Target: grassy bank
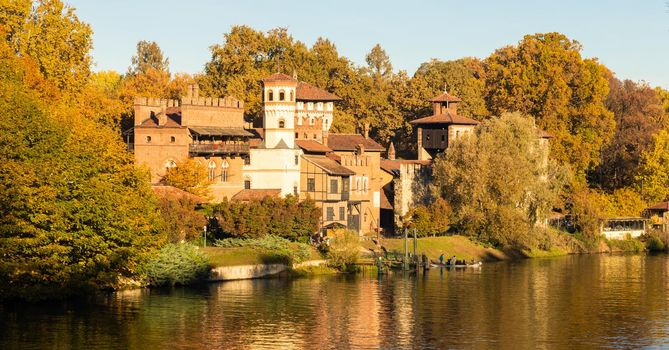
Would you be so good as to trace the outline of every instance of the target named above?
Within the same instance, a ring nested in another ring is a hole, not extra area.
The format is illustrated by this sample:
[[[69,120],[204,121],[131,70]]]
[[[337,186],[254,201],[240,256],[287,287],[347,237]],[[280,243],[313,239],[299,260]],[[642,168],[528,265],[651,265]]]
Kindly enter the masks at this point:
[[[427,255],[430,260],[437,260],[442,253],[446,259],[454,255],[460,259],[489,261],[506,260],[516,256],[510,252],[506,252],[491,248],[487,248],[482,245],[472,241],[468,237],[454,235],[454,236],[427,237],[417,239],[417,253]],[[400,238],[395,239],[383,238],[380,243],[386,250],[403,252],[404,246],[404,240]],[[370,241],[365,241],[362,246],[367,249],[371,249],[380,252],[380,248],[376,246]],[[409,239],[408,243],[409,251],[413,252],[413,240]]]
[[[268,264],[285,264],[289,265],[292,261],[290,255],[282,251],[275,251],[268,249],[253,247],[233,247],[229,248],[215,247],[200,248],[209,258],[211,264],[214,268],[219,267],[245,265]],[[323,259],[320,253],[314,248],[310,247],[308,260],[314,260]]]

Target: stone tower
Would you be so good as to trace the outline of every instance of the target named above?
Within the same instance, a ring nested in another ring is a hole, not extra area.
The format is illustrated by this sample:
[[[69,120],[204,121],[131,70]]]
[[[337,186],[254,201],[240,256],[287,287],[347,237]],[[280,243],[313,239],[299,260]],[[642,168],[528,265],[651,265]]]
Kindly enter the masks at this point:
[[[264,140],[264,146],[267,148],[295,148],[295,118],[296,102],[295,100],[298,83],[297,79],[284,74],[277,73],[267,78],[263,79],[263,126],[265,131]]]

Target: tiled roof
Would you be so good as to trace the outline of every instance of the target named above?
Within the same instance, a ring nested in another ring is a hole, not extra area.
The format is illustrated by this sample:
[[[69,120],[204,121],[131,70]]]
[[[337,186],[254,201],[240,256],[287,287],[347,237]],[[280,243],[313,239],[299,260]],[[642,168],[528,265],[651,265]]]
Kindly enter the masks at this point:
[[[410,124],[445,124],[468,125],[476,125],[480,123],[473,119],[448,112],[443,114],[438,115],[434,115],[422,118],[416,119],[410,122]]]
[[[380,208],[383,209],[393,209],[393,206],[389,200],[385,191],[381,191],[380,196]]]
[[[181,127],[181,107],[170,107],[166,109],[167,120],[165,126],[159,126],[158,118],[162,115],[162,112],[159,112],[143,121],[135,127],[145,128],[143,127]]]
[[[366,138],[362,135],[358,134],[330,134],[328,137],[328,144],[327,146],[336,151],[352,151],[356,150],[357,146],[361,144],[364,146],[365,151],[384,151],[385,148],[370,138]]]
[[[330,175],[348,176],[355,175],[355,172],[341,165],[332,159],[325,156],[313,155],[302,155],[303,159],[315,165],[323,170]]]
[[[206,203],[207,201],[206,199],[200,196],[195,195],[180,189],[172,186],[162,185],[152,185],[152,189],[157,196],[162,197],[168,196],[183,197],[190,199],[197,203]]]
[[[279,189],[243,189],[232,197],[231,200],[236,201],[245,201],[260,200],[268,196],[273,197],[278,197],[282,191]]]
[[[202,135],[240,136],[252,137],[254,134],[242,128],[226,128],[222,127],[202,126],[193,126],[188,128],[193,134]]]
[[[308,83],[304,82],[300,82],[296,90],[296,100],[319,101],[337,101],[341,100],[341,98],[327,91],[314,86]]]
[[[308,152],[314,152],[323,153],[330,152],[333,150],[328,147],[314,140],[296,140],[297,145],[304,150]]]
[[[669,211],[669,202],[665,202],[667,201],[663,202],[657,203],[645,209],[650,210],[664,210]]]
[[[399,174],[401,164],[417,164],[425,166],[432,164],[430,160],[395,160],[381,159],[380,164],[381,169],[391,174],[395,175]]]
[[[460,102],[463,101],[459,98],[455,96],[451,95],[446,92],[444,92],[444,93],[429,100],[429,102]]]
[[[536,131],[537,137],[541,138],[545,138],[547,139],[552,138],[556,138],[553,135],[541,129],[537,128],[536,127]]]
[[[297,82],[297,79],[296,79],[291,76],[281,73],[275,73],[268,77],[261,80],[264,82],[269,82],[286,81]]]

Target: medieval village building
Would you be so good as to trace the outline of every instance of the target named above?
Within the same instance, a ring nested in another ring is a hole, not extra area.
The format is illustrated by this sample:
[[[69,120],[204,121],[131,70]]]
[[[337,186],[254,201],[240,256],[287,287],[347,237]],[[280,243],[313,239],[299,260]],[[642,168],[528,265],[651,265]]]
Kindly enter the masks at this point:
[[[394,147],[391,143],[387,149],[369,137],[369,127],[365,126],[363,134],[349,134],[329,133],[334,120],[335,103],[341,99],[333,94],[285,74],[277,73],[262,80],[262,128],[255,128],[244,119],[244,103],[233,97],[218,98],[200,97],[198,85],[191,85],[186,95],[177,100],[136,97],[134,126],[126,135],[129,147],[134,153],[136,164],[149,168],[152,182],[157,187],[169,168],[177,166],[177,162],[191,158],[207,168],[211,201],[220,201],[226,198],[235,201],[246,201],[271,196],[297,195],[301,200],[312,199],[321,210],[321,226],[324,232],[336,228],[349,228],[362,234],[398,231],[406,214],[412,206],[430,202],[431,161],[458,138],[473,131],[478,121],[457,114],[460,99],[446,92],[432,99],[433,115],[411,121],[417,138],[417,160],[396,160]],[[541,132],[538,137],[545,141],[551,136]]]

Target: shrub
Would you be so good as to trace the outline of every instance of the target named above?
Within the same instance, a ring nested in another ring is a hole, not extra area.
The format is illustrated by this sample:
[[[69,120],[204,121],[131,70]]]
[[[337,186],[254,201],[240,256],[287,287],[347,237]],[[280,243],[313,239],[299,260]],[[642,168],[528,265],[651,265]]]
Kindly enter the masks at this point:
[[[649,251],[658,252],[667,251],[669,247],[669,234],[663,232],[657,231],[650,231],[644,238],[646,247]]]
[[[249,239],[229,238],[214,241],[214,246],[224,248],[251,247],[259,249],[271,254],[272,258],[280,261],[284,261],[288,264],[297,263],[310,259],[311,251],[309,245],[304,243],[293,242],[284,238],[271,235],[262,237]]]
[[[613,251],[636,252],[642,252],[645,248],[644,243],[637,239],[627,238],[629,239],[615,240],[608,240],[607,243],[611,250]]]
[[[146,264],[145,271],[149,284],[153,286],[176,285],[185,285],[203,281],[209,276],[210,266],[207,256],[203,253],[199,251],[197,247],[189,243],[181,244],[167,244],[151,259]]]
[[[360,240],[359,235],[355,231],[344,229],[338,229],[332,233],[329,245],[328,257],[331,264],[345,269],[346,267],[355,263],[358,259],[360,251]]]
[[[207,222],[203,214],[195,210],[197,204],[195,200],[188,196],[183,196],[167,194],[158,198],[158,208],[162,221],[162,230],[167,236],[170,242],[175,243],[185,240],[191,240],[199,238],[202,234],[203,227]]]

